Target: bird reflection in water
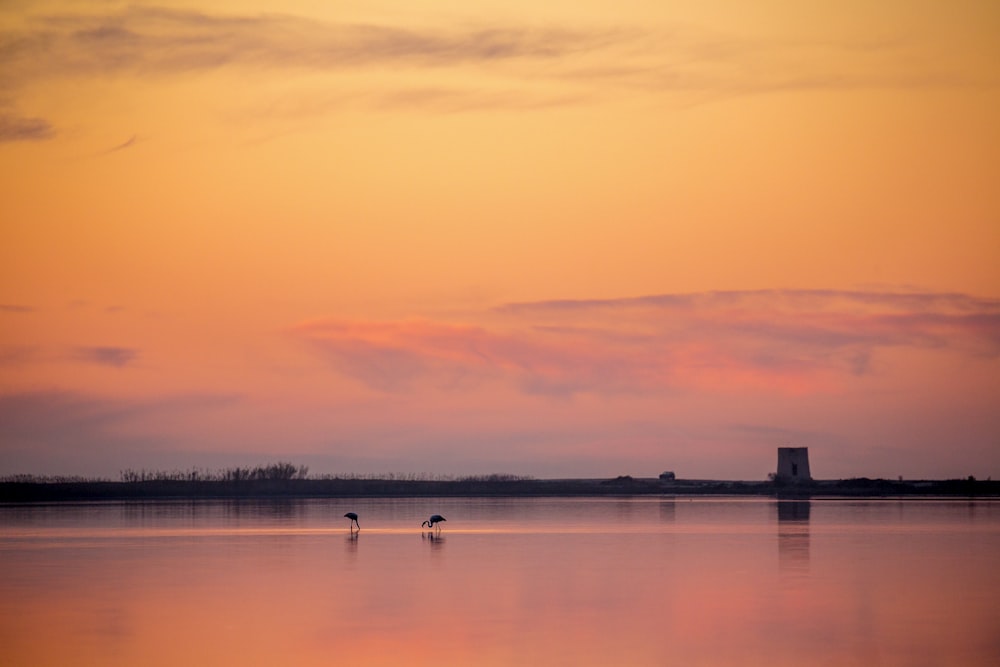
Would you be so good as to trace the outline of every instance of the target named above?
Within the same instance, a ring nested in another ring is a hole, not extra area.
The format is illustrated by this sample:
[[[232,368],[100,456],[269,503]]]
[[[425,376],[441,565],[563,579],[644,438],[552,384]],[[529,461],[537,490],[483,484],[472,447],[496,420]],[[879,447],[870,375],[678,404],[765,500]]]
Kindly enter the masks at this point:
[[[356,555],[358,548],[360,532],[352,530],[345,539],[345,550],[352,555]]]
[[[443,546],[445,539],[441,534],[430,531],[420,533],[423,541],[429,542],[431,549],[435,551],[440,549]]]

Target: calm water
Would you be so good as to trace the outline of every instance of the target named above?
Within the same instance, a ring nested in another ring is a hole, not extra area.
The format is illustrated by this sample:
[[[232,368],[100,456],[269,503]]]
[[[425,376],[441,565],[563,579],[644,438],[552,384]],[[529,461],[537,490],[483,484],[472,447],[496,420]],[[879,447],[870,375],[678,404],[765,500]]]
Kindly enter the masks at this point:
[[[768,665],[1000,665],[1000,502],[953,500],[775,502],[771,499],[453,499],[178,502],[0,507],[0,665]],[[439,535],[421,530],[419,523],[433,512],[448,517]],[[350,536],[345,511],[359,512],[362,531]]]

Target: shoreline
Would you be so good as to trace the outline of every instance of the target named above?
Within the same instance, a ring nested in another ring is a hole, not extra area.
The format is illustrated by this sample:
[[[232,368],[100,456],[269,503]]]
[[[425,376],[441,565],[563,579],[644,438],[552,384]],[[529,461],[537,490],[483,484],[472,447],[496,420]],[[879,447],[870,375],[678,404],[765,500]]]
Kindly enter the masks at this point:
[[[709,496],[715,495],[771,497],[779,499],[886,497],[913,498],[943,497],[950,498],[1000,498],[1000,481],[968,479],[899,481],[879,479],[816,480],[804,483],[790,484],[774,481],[677,480],[663,481],[656,478],[617,478],[604,479],[445,480],[307,479],[222,481],[218,480],[148,480],[142,481],[0,482],[0,502],[5,504],[127,500],[296,499],[317,498],[492,497]]]

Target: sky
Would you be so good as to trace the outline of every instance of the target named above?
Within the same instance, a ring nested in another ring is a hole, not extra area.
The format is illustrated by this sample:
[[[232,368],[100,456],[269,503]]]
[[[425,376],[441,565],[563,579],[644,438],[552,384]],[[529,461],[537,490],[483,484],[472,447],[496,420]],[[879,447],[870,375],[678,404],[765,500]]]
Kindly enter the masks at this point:
[[[0,6],[0,474],[116,476],[122,469],[210,469],[283,460],[323,473],[521,474],[542,477],[654,476],[669,469],[682,478],[763,480],[776,469],[776,447],[807,446],[815,478],[1000,476],[1000,6],[995,2],[631,0],[525,2],[248,0],[135,2],[8,0]]]

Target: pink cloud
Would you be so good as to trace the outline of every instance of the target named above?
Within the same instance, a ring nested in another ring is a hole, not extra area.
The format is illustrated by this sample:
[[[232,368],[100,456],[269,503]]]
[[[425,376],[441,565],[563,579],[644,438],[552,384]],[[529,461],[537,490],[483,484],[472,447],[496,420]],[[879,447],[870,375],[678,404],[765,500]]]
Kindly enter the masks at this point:
[[[750,389],[790,394],[830,391],[857,377],[873,373],[881,351],[890,348],[908,348],[994,356],[1000,354],[1000,303],[960,295],[801,291],[759,291],[671,295],[617,300],[556,301],[509,305],[467,318],[477,323],[426,320],[378,321],[318,320],[295,326],[292,334],[308,342],[340,372],[380,391],[401,392],[427,388],[464,390],[488,382],[507,382],[527,394],[570,395],[692,390],[725,393]]]

